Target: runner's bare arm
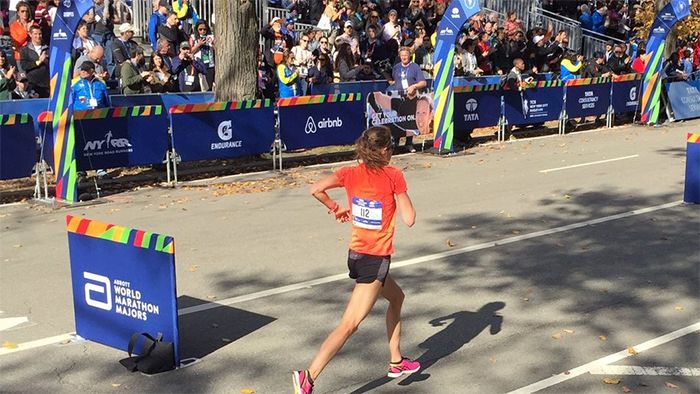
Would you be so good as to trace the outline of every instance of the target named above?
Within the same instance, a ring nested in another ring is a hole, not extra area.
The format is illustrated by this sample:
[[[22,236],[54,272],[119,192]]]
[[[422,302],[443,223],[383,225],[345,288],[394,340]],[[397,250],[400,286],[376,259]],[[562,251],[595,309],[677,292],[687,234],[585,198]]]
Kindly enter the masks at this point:
[[[410,198],[406,192],[396,195],[398,207],[403,221],[408,227],[412,227],[415,222],[416,213]]]
[[[326,192],[326,191],[330,189],[342,187],[339,181],[335,175],[330,175],[316,182],[311,186],[310,191],[315,198],[329,209],[329,213],[337,211],[339,208],[339,204],[332,199]]]

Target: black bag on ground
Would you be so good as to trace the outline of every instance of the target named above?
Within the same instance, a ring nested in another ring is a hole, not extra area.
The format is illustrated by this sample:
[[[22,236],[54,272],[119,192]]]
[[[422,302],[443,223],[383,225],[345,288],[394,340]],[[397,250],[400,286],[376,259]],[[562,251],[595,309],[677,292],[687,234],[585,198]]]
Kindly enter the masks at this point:
[[[129,357],[121,360],[119,362],[131,372],[139,371],[148,374],[154,374],[168,371],[175,368],[174,353],[174,346],[172,342],[164,342],[163,337],[161,333],[155,338],[147,333],[134,333],[131,338],[128,345],[128,351]],[[142,335],[144,338],[144,342],[141,351],[137,352],[138,356],[133,356],[135,344]]]

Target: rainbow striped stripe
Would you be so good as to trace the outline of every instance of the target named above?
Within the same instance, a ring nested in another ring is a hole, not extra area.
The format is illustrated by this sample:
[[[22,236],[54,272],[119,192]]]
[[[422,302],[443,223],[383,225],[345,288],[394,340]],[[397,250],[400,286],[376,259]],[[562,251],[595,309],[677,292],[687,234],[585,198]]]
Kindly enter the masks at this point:
[[[29,122],[29,114],[25,113],[19,114],[6,114],[4,115],[0,114],[0,126],[9,126],[17,124],[25,124]]]
[[[158,105],[153,105],[149,106],[120,107],[110,108],[101,108],[89,110],[74,111],[74,119],[77,120],[103,119],[110,118],[137,117],[158,116],[162,114],[162,106]]]
[[[267,99],[262,100],[245,100],[226,102],[200,103],[201,104],[184,104],[171,106],[169,112],[172,114],[176,114],[200,112],[208,112],[230,110],[232,110],[266,108],[271,106],[271,100]]]
[[[277,105],[281,107],[315,104],[345,102],[362,101],[362,93],[341,93],[343,94],[323,95],[299,96],[298,97],[282,98],[277,101]]]
[[[696,144],[700,144],[700,133],[688,133],[687,136],[687,142],[690,143]]]
[[[501,90],[502,86],[499,84],[489,84],[485,85],[463,86],[454,86],[454,93],[461,93],[482,92],[488,92]]]
[[[642,74],[623,74],[625,75],[613,76],[613,82],[623,82],[641,80],[642,78]]]
[[[137,247],[164,253],[169,254],[174,254],[174,240],[172,237],[145,231],[133,229],[84,218],[66,215],[67,232],[82,235],[123,244],[128,244]]]
[[[612,78],[606,77],[598,77],[596,78],[579,78],[567,81],[566,82],[566,86],[583,86],[597,84],[610,83]]]

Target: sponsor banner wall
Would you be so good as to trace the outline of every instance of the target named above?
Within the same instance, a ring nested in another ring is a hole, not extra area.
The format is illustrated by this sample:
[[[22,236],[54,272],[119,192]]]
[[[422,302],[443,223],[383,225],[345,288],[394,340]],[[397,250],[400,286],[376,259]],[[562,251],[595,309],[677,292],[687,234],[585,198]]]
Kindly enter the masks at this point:
[[[76,327],[77,334],[84,338],[126,351],[131,334],[145,332],[155,335],[162,332],[164,341],[174,342],[176,365],[179,365],[179,343],[176,294],[174,241],[172,237],[68,215],[66,219]]]
[[[26,113],[20,114],[0,114],[0,180],[13,179],[26,177],[30,177],[34,164],[37,162],[34,123],[30,115]]]
[[[432,135],[433,131],[434,112],[432,106],[434,102],[432,92],[419,94],[412,98],[400,91],[392,91],[388,93],[375,92],[367,98],[367,127],[385,126],[390,128],[396,145],[402,137]]]
[[[566,113],[568,117],[573,118],[602,115],[607,113],[610,103],[610,98],[611,80],[608,78],[582,78],[571,80],[566,82]]]
[[[353,144],[365,128],[364,108],[361,94],[355,93],[335,95],[303,96],[278,100],[279,125],[280,137],[288,149],[300,149],[334,145],[346,145]]]
[[[639,103],[641,90],[641,74],[629,74],[613,78],[612,89],[612,105],[614,113],[618,114],[623,113],[629,113],[636,112],[639,107]]]
[[[695,80],[691,81],[685,81],[673,82],[665,84],[666,91],[673,114],[674,119],[677,120],[700,118],[700,80]]]
[[[488,127],[497,125],[500,117],[502,113],[501,108],[501,88],[499,83],[495,85],[471,86],[461,86],[455,87],[454,114],[455,131],[462,131],[471,130],[481,127]]]
[[[206,104],[194,104],[178,105],[170,107],[170,111],[173,139],[173,146],[184,162],[188,161],[222,159],[259,154],[269,152],[275,136],[274,125],[275,125],[274,110],[269,100],[246,100],[248,101],[218,102]]]
[[[162,163],[168,148],[168,123],[167,116],[161,106],[139,106],[97,109],[74,112],[75,136],[75,151],[78,170],[100,169]]]
[[[527,87],[521,91],[513,90],[504,90],[504,113],[508,124],[517,125],[535,124],[559,119],[563,106],[564,90],[560,81],[549,81],[551,82],[540,81],[532,84],[532,87]]]

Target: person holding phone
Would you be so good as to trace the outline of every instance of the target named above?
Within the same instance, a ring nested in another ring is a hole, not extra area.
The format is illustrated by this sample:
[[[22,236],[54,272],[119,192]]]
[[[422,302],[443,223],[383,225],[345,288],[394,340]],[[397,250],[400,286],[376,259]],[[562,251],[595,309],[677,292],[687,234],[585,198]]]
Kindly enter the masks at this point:
[[[201,61],[204,65],[206,69],[205,76],[208,87],[207,91],[212,89],[215,78],[215,47],[214,49],[215,40],[210,27],[209,26],[206,21],[200,19],[196,24],[194,31],[189,38],[189,42],[194,59]]]

